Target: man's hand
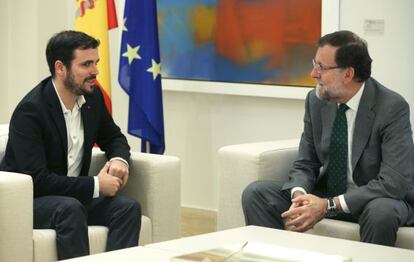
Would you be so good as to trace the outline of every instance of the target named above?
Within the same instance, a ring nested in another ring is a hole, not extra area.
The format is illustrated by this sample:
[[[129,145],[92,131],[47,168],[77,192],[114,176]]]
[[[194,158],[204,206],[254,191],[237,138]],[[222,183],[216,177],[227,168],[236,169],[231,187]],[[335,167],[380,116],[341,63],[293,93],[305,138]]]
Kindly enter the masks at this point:
[[[295,226],[287,226],[288,221],[290,221],[298,217],[299,215],[300,214],[295,214],[297,215],[285,217],[284,220],[285,225],[285,229],[288,230],[292,231],[294,227]],[[298,202],[294,203],[293,201],[289,209],[290,210],[291,210],[295,208],[303,205],[307,203]],[[298,190],[299,191],[295,191],[292,195],[292,199],[293,199],[301,195],[305,195],[304,194],[303,192]]]
[[[129,174],[129,169],[128,167],[123,161],[114,159],[109,162],[109,169],[108,173],[113,176],[120,178],[122,181],[122,186],[123,188],[126,184],[128,180]]]
[[[103,168],[101,170],[97,176],[99,181],[99,188],[100,194],[104,195],[105,196],[115,196],[118,191],[122,185],[122,181],[119,177],[109,175],[110,163],[111,162],[107,162]]]
[[[306,194],[305,193],[299,190],[298,190],[294,192],[293,191],[292,199],[294,199],[299,196],[302,195]]]
[[[285,219],[285,225],[286,229],[291,231],[302,232],[306,231],[310,229],[325,216],[326,211],[327,207],[327,203],[326,199],[320,198],[314,195],[310,194],[306,194],[304,195],[300,195],[296,197],[292,200],[292,204],[289,210],[283,213],[281,217]]]

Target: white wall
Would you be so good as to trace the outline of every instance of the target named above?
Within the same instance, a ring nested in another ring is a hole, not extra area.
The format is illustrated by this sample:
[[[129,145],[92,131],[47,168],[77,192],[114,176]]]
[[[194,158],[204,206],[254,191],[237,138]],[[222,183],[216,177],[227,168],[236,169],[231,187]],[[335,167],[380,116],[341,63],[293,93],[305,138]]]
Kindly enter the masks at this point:
[[[9,75],[8,66],[8,55],[7,57],[8,49],[8,24],[6,23],[8,20],[8,2],[4,1],[0,1],[0,24],[3,26],[0,26],[0,62],[0,79],[2,80],[2,84],[0,84],[0,123],[4,123],[8,121],[8,115],[9,111],[8,104],[8,73]]]
[[[9,50],[7,54],[8,58],[8,88],[9,110],[13,110],[14,106],[27,92],[39,79],[39,72],[44,65],[39,58],[39,54],[40,50],[39,45],[41,40],[39,33],[39,11],[37,1],[8,1],[9,7],[9,14],[8,27],[9,31],[8,38]]]
[[[70,28],[67,17],[74,12],[68,12],[69,6],[66,2],[47,0],[22,0],[18,1],[8,0],[0,0],[0,36],[1,34],[0,49],[1,55],[0,68],[1,78],[3,83],[0,87],[1,92],[0,101],[0,123],[8,122],[12,113],[14,108],[23,96],[41,80],[41,79],[49,75],[45,58],[45,49],[47,41],[54,33],[64,29]]]
[[[351,30],[358,34],[363,38],[367,40],[370,54],[373,59],[373,67],[372,76],[383,84],[404,96],[411,106],[411,123],[414,123],[414,115],[413,111],[414,105],[414,92],[412,86],[412,78],[410,77],[413,73],[412,64],[414,60],[414,53],[412,49],[414,45],[414,32],[413,28],[414,20],[414,1],[410,0],[366,0],[362,1],[352,0],[341,0],[341,14],[340,25],[341,29]],[[364,34],[363,27],[363,23],[365,19],[383,19],[385,22],[384,36],[368,36]]]
[[[303,101],[266,98],[188,93],[164,92],[165,104],[164,103],[167,147],[167,152],[179,156],[182,161],[182,179],[183,183],[182,204],[188,206],[216,209],[217,205],[217,190],[218,186],[217,171],[217,150],[224,145],[298,137],[302,127]]]
[[[290,99],[240,96],[186,92],[164,91],[164,112],[167,149],[165,153],[180,157],[182,164],[182,205],[216,210],[218,185],[216,151],[222,146],[230,144],[291,138],[299,136],[302,128],[303,100],[297,99]],[[0,85],[0,122],[7,122],[16,104],[39,80],[48,75],[44,54],[46,42],[52,34],[61,30],[73,27],[74,1],[68,1],[64,5],[62,1],[50,0],[0,0],[0,58],[0,79],[7,84]],[[409,82],[411,72],[409,62],[414,60],[412,49],[414,38],[414,32],[410,27],[413,22],[410,12],[414,11],[414,0],[341,0],[340,28],[353,30],[368,41],[371,54],[374,60],[373,67],[373,76],[389,87],[404,95],[412,107],[414,106],[414,93]],[[117,72],[119,56],[119,31],[111,31],[110,36],[111,41],[112,87],[113,112],[115,120],[125,132],[127,124],[128,99],[117,83]],[[364,19],[385,19],[385,36],[364,36],[362,28]],[[134,150],[139,150],[139,140],[133,137],[127,136]],[[118,0],[118,19],[122,18],[123,0]],[[168,87],[172,81],[164,81],[164,87]],[[177,84],[188,85],[184,80]],[[196,88],[201,82],[193,82]]]

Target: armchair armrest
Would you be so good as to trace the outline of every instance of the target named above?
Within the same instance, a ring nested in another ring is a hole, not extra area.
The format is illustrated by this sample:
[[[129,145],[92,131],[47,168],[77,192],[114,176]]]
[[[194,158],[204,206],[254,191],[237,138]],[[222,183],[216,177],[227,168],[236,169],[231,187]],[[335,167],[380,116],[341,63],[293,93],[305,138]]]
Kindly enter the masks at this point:
[[[131,152],[130,167],[130,173],[127,185],[121,190],[120,194],[128,196],[135,199],[141,204],[142,210],[142,214],[150,218],[152,225],[152,241],[155,242],[179,238],[181,233],[181,193],[180,160],[176,157],[170,156]],[[105,163],[106,159],[105,154],[98,149],[94,149],[91,162],[90,175],[96,175]]]
[[[17,173],[5,172],[0,172],[0,257],[0,261],[20,261],[24,262],[33,260],[33,189],[32,180],[30,176]]]
[[[297,152],[300,139],[292,139],[290,140],[284,140],[226,146],[219,149],[218,153],[219,161],[219,202],[217,224],[218,230],[222,230],[242,226],[244,225],[244,218],[241,205],[241,195],[246,186],[252,182],[258,180],[270,180],[285,181],[293,162],[297,156]]]

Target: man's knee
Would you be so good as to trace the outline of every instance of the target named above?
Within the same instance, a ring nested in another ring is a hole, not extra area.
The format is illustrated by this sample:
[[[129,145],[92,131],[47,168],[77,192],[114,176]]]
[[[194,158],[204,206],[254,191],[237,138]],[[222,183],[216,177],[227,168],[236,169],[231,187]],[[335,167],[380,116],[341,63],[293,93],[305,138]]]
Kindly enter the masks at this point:
[[[80,202],[76,199],[71,197],[62,197],[59,204],[56,209],[55,214],[52,219],[52,227],[60,234],[59,232],[66,232],[69,228],[77,232],[77,237],[82,237],[78,234],[87,234],[87,216],[88,218],[86,207]]]
[[[141,205],[135,200],[131,198],[120,196],[119,196],[117,200],[119,203],[120,208],[122,209],[132,217],[140,219],[141,217]]]
[[[137,217],[140,219],[142,214],[141,210],[141,206],[136,200],[132,199],[131,198],[128,205],[130,206],[131,213],[132,213]]]
[[[392,199],[388,198],[379,198],[371,201],[366,205],[359,218],[359,223],[361,227],[361,230],[368,229],[366,230],[381,231],[397,231],[399,226],[401,222],[401,217],[397,209],[396,204],[397,200]]]
[[[263,182],[261,181],[255,181],[248,185],[244,190],[242,194],[242,206],[245,207],[246,205],[250,205],[251,203],[255,201],[255,199],[259,198],[261,192],[263,187]]]
[[[87,212],[85,206],[78,200],[74,198],[70,197],[62,197],[59,205],[57,209],[57,212],[63,216],[83,217],[87,217]]]
[[[374,226],[385,227],[383,226],[388,225],[399,226],[399,214],[396,208],[395,204],[396,200],[388,198],[377,198],[367,203],[367,204],[361,214],[360,218]]]
[[[384,245],[392,246],[395,244],[397,232],[402,220],[401,215],[404,215],[398,210],[401,205],[401,201],[388,198],[379,198],[371,201],[365,206],[359,218],[361,241],[366,242]]]
[[[256,181],[247,186],[242,195],[242,204],[246,225],[256,225],[281,229],[284,227],[280,215],[284,211],[289,207],[290,201],[289,196],[285,194],[280,183],[275,181]]]
[[[242,204],[243,208],[247,208],[253,206],[270,205],[274,206],[277,204],[288,202],[291,198],[282,191],[282,187],[279,182],[271,181],[255,181],[247,186],[245,190],[243,191],[242,196]]]

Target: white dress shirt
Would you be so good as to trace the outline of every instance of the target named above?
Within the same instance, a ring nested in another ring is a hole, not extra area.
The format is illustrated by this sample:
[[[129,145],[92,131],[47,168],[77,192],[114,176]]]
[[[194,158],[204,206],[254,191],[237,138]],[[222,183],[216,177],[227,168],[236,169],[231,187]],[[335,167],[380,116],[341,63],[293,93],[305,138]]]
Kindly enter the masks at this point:
[[[67,169],[68,171],[67,176],[74,177],[78,177],[81,171],[83,163],[83,155],[84,133],[84,129],[81,114],[81,107],[86,101],[83,95],[79,96],[76,101],[75,105],[72,110],[67,109],[60,97],[57,91],[55,84],[52,79],[53,85],[60,102],[65,121],[67,133],[67,144],[68,148],[67,153],[67,162],[68,164]],[[97,176],[94,176],[94,187],[93,198],[99,197],[99,180]]]
[[[348,161],[347,170],[347,191],[351,191],[357,187],[353,179],[352,162],[352,147],[353,137],[355,125],[355,121],[359,105],[365,86],[365,81],[361,87],[358,91],[346,104],[349,108],[346,112],[347,123],[348,133],[348,156],[347,163]],[[351,213],[347,205],[343,195],[338,196],[342,209],[346,213]],[[300,191],[306,194],[306,191],[301,187],[294,187],[291,191],[291,196],[296,191]]]

